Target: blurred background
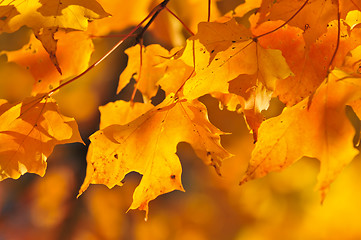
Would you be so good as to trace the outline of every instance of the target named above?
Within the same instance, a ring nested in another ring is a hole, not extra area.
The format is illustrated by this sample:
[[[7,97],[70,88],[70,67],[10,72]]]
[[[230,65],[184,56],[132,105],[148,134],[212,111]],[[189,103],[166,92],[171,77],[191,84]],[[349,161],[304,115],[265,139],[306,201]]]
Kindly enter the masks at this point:
[[[124,186],[110,189],[102,185],[92,185],[77,199],[77,194],[85,176],[87,147],[89,143],[88,137],[99,128],[99,114],[98,107],[119,99],[129,100],[133,90],[133,81],[120,94],[116,94],[119,76],[126,66],[127,60],[124,50],[136,42],[130,38],[106,60],[79,80],[63,88],[54,96],[63,114],[76,118],[85,145],[79,143],[57,146],[48,160],[48,166],[44,178],[29,173],[16,180],[7,179],[0,183],[0,240],[35,239],[130,239],[144,239],[209,240],[224,239],[247,240],[286,239],[361,239],[361,192],[359,188],[361,180],[361,164],[359,156],[344,170],[333,184],[322,206],[319,193],[314,191],[319,165],[318,160],[305,158],[280,173],[272,173],[265,177],[239,186],[239,182],[247,166],[253,147],[253,138],[244,122],[242,114],[219,109],[218,101],[210,96],[205,96],[200,99],[208,108],[210,121],[221,130],[233,134],[222,136],[222,145],[235,156],[225,161],[222,168],[222,177],[218,176],[213,168],[206,166],[196,156],[189,144],[180,142],[177,153],[183,166],[182,180],[186,193],[176,191],[160,196],[151,202],[148,222],[144,221],[145,213],[137,210],[127,212],[132,200],[132,193],[142,177],[136,173],[127,174]],[[121,1],[111,1],[101,0],[102,7],[114,17],[92,22],[87,33],[93,40],[95,50],[91,57],[90,64],[99,59],[119,40],[119,36],[127,33],[146,16],[158,2],[149,0]],[[0,99],[10,92],[14,101],[28,93],[25,86],[28,80],[20,80],[18,87],[14,89],[7,85],[6,76],[12,75],[16,79],[26,79],[26,75],[17,64],[7,62],[7,56],[1,51],[15,51],[27,44],[32,33],[25,27],[13,34],[0,34]],[[144,36],[144,45],[158,43],[167,48],[183,45],[189,35],[178,21],[164,10]],[[207,0],[196,0],[176,1],[171,0],[168,6],[196,33],[197,22],[207,20]],[[244,1],[227,0],[212,3],[212,20],[233,9]],[[279,114],[283,106],[275,98],[265,116],[270,117]],[[162,90],[158,90],[158,99],[162,99]]]

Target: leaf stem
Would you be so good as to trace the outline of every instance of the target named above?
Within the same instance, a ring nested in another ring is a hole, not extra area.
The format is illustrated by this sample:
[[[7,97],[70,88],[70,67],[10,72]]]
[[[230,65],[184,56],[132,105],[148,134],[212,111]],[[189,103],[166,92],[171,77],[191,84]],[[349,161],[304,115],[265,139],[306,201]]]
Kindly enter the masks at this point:
[[[161,11],[165,8],[169,1],[170,0],[165,0],[157,6],[155,12],[151,18],[141,31],[139,33],[137,37],[136,36],[136,41],[139,42],[142,37],[143,39],[143,36],[145,32],[153,22]]]
[[[124,37],[109,50],[105,55],[90,66],[85,70],[83,72],[53,89],[43,96],[43,97],[48,96],[50,96],[55,92],[61,88],[73,82],[78,79],[84,75],[99,64],[104,60],[113,52],[127,39],[133,35],[141,26],[144,22],[153,16],[162,9],[164,8],[164,4],[165,4],[170,1],[168,0],[164,0],[163,2],[158,5],[154,8],[152,10],[139,24],[135,27]]]
[[[305,7],[309,0],[306,0],[302,6],[285,22],[278,27],[270,31],[257,36],[253,36],[255,37],[252,39],[257,39],[272,33],[278,30],[283,27],[291,21],[301,10]]]
[[[210,22],[211,12],[211,0],[208,0],[208,13],[207,22]]]

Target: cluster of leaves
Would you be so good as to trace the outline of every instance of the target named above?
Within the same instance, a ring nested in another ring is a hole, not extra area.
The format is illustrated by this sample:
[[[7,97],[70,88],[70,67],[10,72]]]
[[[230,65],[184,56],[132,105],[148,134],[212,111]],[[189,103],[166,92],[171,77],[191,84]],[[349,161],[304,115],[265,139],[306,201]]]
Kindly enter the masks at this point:
[[[186,26],[192,36],[187,39],[184,45],[168,50],[156,44],[147,46],[140,44],[125,50],[129,57],[128,65],[119,78],[118,93],[133,79],[135,83],[132,101],[116,101],[100,107],[101,117],[100,130],[92,135],[87,158],[87,174],[79,193],[84,192],[90,184],[104,184],[110,188],[122,184],[125,177],[129,172],[136,171],[144,176],[134,193],[131,209],[148,210],[148,203],[159,195],[175,190],[183,190],[181,179],[182,168],[176,153],[178,143],[185,142],[190,144],[199,158],[212,167],[220,174],[222,161],[233,156],[221,146],[220,137],[224,133],[209,122],[206,107],[197,99],[209,93],[220,101],[220,106],[243,114],[256,143],[249,166],[240,183],[264,176],[269,172],[281,170],[289,166],[304,156],[317,158],[321,162],[317,188],[321,191],[323,199],[331,183],[339,173],[358,153],[353,141],[355,130],[344,112],[347,104],[360,118],[361,86],[360,82],[361,42],[361,4],[351,0],[291,0],[271,0],[255,1],[249,0],[212,22],[200,22],[196,35]],[[88,67],[93,47],[90,35],[94,29],[86,31],[88,21],[110,16],[96,0],[82,2],[66,0],[36,0],[28,1],[0,0],[0,32],[13,32],[25,25],[34,31],[29,43],[20,50],[6,52],[8,62],[14,62],[25,68],[32,78],[32,87],[19,98],[19,102],[11,103],[4,99],[0,101],[0,179],[17,178],[28,171],[44,176],[47,159],[55,145],[73,142],[82,142],[74,119],[62,115],[51,95],[57,93],[65,85],[77,79],[99,63],[103,59]],[[272,97],[276,97],[287,106],[279,116],[264,120],[263,111],[268,109]],[[155,7],[141,23],[151,23],[160,11],[168,11],[174,14],[167,6],[168,1],[164,1]],[[160,87],[165,93],[165,99],[155,107],[151,102]],[[136,89],[142,94],[143,102],[133,102]],[[127,37],[131,36],[141,25],[137,26]]]

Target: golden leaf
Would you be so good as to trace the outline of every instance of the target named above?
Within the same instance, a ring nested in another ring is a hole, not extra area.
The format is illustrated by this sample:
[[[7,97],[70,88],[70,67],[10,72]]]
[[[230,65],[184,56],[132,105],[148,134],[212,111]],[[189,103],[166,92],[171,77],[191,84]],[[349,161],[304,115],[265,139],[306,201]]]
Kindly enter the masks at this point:
[[[246,173],[242,180],[242,182],[261,177],[272,171],[279,171],[289,166],[304,156],[317,158],[321,164],[317,187],[321,192],[322,200],[323,200],[329,188],[329,186],[341,171],[358,153],[353,144],[353,139],[355,132],[345,113],[345,104],[361,98],[361,87],[359,78],[353,78],[339,70],[334,70],[319,88],[314,95],[311,104],[308,109],[309,99],[304,100],[292,107],[286,107],[280,116],[266,120],[259,129],[259,138],[255,148],[252,153],[252,158]]]
[[[40,100],[38,96],[27,99],[23,102],[15,105],[7,103],[4,99],[0,103],[0,180],[8,178],[18,178],[27,172],[35,173],[42,176],[45,174],[47,158],[52,152],[55,145],[76,142],[82,142],[75,120],[60,114],[57,106],[54,100],[50,97]]]
[[[143,175],[142,179],[133,196],[133,202],[130,209],[139,209],[148,211],[148,202],[154,199],[159,195],[175,190],[183,190],[181,179],[182,168],[176,153],[177,144],[184,141],[190,143],[198,156],[207,164],[214,166],[218,174],[222,160],[231,156],[228,152],[221,147],[219,135],[223,133],[208,121],[205,106],[196,100],[189,102],[184,99],[174,99],[174,94],[165,99],[163,103],[125,125],[112,125],[98,131],[90,137],[91,143],[87,158],[88,164],[86,178],[80,190],[80,194],[86,190],[90,184],[104,184],[110,188],[116,185],[121,185],[126,174],[130,172],[135,171]]]

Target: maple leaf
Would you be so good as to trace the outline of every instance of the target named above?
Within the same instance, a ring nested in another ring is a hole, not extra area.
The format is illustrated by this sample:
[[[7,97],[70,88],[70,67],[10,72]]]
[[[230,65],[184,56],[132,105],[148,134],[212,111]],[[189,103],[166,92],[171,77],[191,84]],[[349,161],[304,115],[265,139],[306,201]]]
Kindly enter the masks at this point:
[[[189,101],[182,99],[174,99],[174,93],[165,99],[162,103],[133,121],[125,125],[112,125],[98,131],[90,137],[91,143],[87,158],[88,164],[86,178],[80,190],[80,194],[86,190],[90,184],[104,184],[110,188],[116,185],[120,185],[127,172],[135,171],[143,175],[142,179],[133,196],[133,202],[130,209],[139,209],[148,211],[148,203],[159,195],[175,190],[183,190],[181,179],[182,168],[176,153],[177,144],[184,141],[190,143],[198,156],[207,164],[213,166],[218,173],[222,160],[231,157],[229,153],[221,147],[219,134],[224,134],[208,121],[205,106],[197,100]]]
[[[58,45],[59,52],[58,50],[57,58],[62,69],[62,74],[61,76],[52,65],[52,63],[48,57],[46,51],[41,47],[41,43],[32,35],[30,39],[30,42],[21,49],[16,51],[5,52],[9,62],[14,62],[22,66],[31,73],[34,79],[34,83],[32,91],[33,96],[39,93],[45,93],[59,86],[60,81],[65,80],[70,77],[79,74],[87,68],[92,53],[94,49],[92,41],[85,32],[72,32],[68,33],[58,32],[57,34],[60,38]]]
[[[245,175],[242,180],[242,182],[261,177],[272,171],[279,171],[291,165],[303,156],[314,157],[320,161],[320,170],[317,187],[321,192],[322,202],[327,192],[330,184],[337,176],[340,172],[358,153],[353,144],[353,139],[355,132],[345,113],[345,107],[348,103],[361,98],[361,91],[360,78],[354,78],[339,70],[334,70],[319,88],[313,96],[312,103],[308,108],[309,100],[308,98],[290,108],[286,107],[280,116],[266,120],[259,129],[259,138],[255,148],[252,153],[252,157]]]
[[[270,90],[274,90],[275,81],[281,78],[285,78],[292,74],[284,58],[279,50],[265,49],[255,40],[251,38],[251,31],[240,25],[233,19],[225,23],[199,23],[199,33],[187,41],[187,45],[181,58],[184,62],[190,66],[195,65],[195,75],[184,84],[183,93],[187,98],[197,98],[208,93],[215,92],[228,93],[229,81],[242,74],[249,75],[257,75],[259,81]]]
[[[31,97],[20,103],[16,104],[10,104],[5,100],[0,100],[0,180],[8,178],[18,178],[26,172],[36,173],[42,176],[45,174],[46,164],[47,158],[52,152],[55,145],[76,142],[82,142],[75,120],[60,114],[57,106],[55,102],[52,98],[48,97],[41,100],[37,97]]]
[[[319,37],[325,32],[326,32],[328,23],[339,18],[338,13],[340,10],[340,18],[345,18],[348,12],[352,10],[361,10],[361,3],[351,0],[342,0],[338,1],[332,0],[306,0],[302,1],[296,0],[279,0],[275,1],[271,0],[263,0],[263,1],[259,10],[261,16],[259,22],[260,23],[271,20],[279,20],[288,21],[290,25],[298,27],[303,30],[303,35],[307,48]]]
[[[24,26],[30,27],[33,31],[37,39],[39,39],[51,58],[52,62],[61,74],[61,70],[56,56],[57,46],[57,40],[55,40],[54,35],[60,28],[67,31],[78,30],[86,31],[88,25],[88,21],[95,19],[103,18],[109,16],[96,0],[81,1],[81,2],[74,0],[30,0],[26,1],[18,0],[4,0],[0,2],[0,32],[13,32]]]
[[[257,131],[263,119],[261,111],[267,109],[273,91],[277,80],[286,78],[292,74],[284,58],[279,50],[266,49],[259,45],[258,41],[253,39],[250,30],[241,25],[237,24],[234,18],[229,21],[224,23],[200,23],[198,33],[188,41],[187,45],[181,58],[186,64],[195,65],[195,75],[184,83],[183,94],[187,97],[192,98],[196,98],[208,93],[216,92],[225,93],[234,93],[244,98],[243,110],[248,124],[254,135],[254,140],[257,141]]]
[[[338,25],[336,21],[328,23],[327,32],[320,37],[306,49],[304,41],[302,37],[302,30],[287,25],[272,33],[262,36],[259,40],[260,45],[266,48],[277,49],[282,50],[282,55],[285,59],[288,65],[294,74],[284,79],[280,78],[276,81],[275,94],[283,102],[288,106],[292,106],[313,93],[322,82],[327,75],[329,70],[337,67],[341,67],[344,59],[348,52],[360,44],[361,44],[361,34],[360,29],[356,29],[349,30],[349,26],[341,19],[340,30],[341,34],[337,50],[331,65],[331,60],[336,49],[338,34]],[[271,31],[282,24],[279,22],[270,22],[264,23],[256,28],[252,28],[252,32],[256,35],[260,35]]]
[[[142,56],[140,56],[140,44],[130,48],[125,51],[128,54],[129,58],[128,64],[126,68],[119,77],[118,94],[126,85],[132,77],[137,81],[136,88],[142,93],[144,101],[146,102],[157,93],[159,85],[165,91],[166,95],[173,93],[177,93],[183,85],[193,73],[193,68],[188,65],[180,58],[184,48],[176,47],[169,51],[158,45],[153,44],[142,48]]]
[[[170,54],[166,49],[157,44],[150,45],[142,48],[139,44],[135,46],[130,48],[125,51],[129,58],[127,67],[122,73],[119,78],[119,81],[117,93],[118,93],[128,84],[132,77],[136,80],[137,84],[137,88],[142,94],[147,101],[152,97],[156,95],[158,88],[157,82],[164,74],[166,67],[160,64],[166,61]]]

